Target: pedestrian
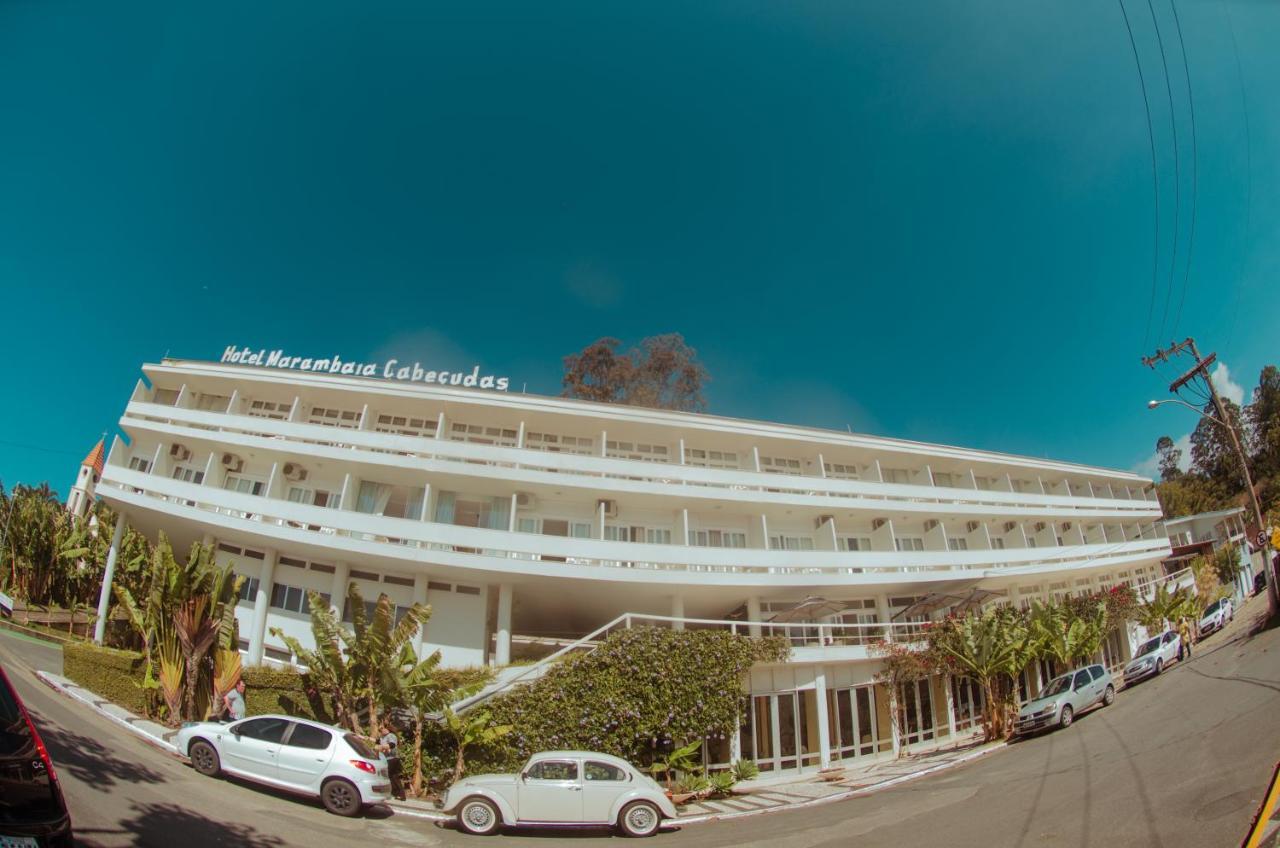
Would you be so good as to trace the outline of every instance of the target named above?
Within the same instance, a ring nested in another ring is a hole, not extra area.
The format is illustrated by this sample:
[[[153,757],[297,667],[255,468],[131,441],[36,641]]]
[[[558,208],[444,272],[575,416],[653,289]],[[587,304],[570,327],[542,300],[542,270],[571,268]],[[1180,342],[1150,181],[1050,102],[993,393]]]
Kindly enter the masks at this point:
[[[1192,638],[1191,629],[1185,616],[1179,620],[1177,628],[1179,636],[1179,643],[1178,660],[1181,661],[1185,658],[1189,660],[1191,657],[1191,650]]]
[[[232,690],[228,691],[223,697],[223,704],[230,721],[237,721],[244,718],[246,714],[246,708],[244,696],[246,687],[244,680],[240,678]]]
[[[378,749],[385,754],[388,764],[388,773],[390,780],[393,797],[401,801],[406,800],[406,794],[403,787],[402,766],[398,753],[398,738],[389,720],[382,723],[383,734],[379,740]]]

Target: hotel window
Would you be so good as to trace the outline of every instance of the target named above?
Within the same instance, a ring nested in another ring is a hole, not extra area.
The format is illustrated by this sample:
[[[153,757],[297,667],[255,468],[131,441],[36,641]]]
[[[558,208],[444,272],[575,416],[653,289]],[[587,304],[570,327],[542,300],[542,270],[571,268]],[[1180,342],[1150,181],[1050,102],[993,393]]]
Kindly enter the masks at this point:
[[[740,469],[739,455],[735,452],[685,447],[685,461],[688,465],[711,468]]]
[[[264,489],[264,482],[236,475],[228,474],[225,479],[223,485],[224,489],[238,492],[238,493],[254,495],[261,495]]]
[[[606,455],[610,457],[643,461],[665,463],[670,461],[668,447],[664,445],[647,444],[627,441],[607,440],[606,445]]]
[[[846,602],[845,610],[838,614],[832,621],[844,624],[859,625],[873,625],[880,623],[875,599],[860,599]],[[838,633],[837,639],[839,643],[861,645],[882,639],[883,634],[880,628],[862,627]]]
[[[240,601],[254,603],[256,596],[260,583],[259,578],[253,577],[243,579],[238,596]]]
[[[985,476],[976,476],[974,478],[977,489],[985,491],[990,491],[995,489],[995,482],[993,478]]]
[[[321,507],[336,507],[338,498],[336,494],[322,490],[314,490],[296,486],[290,487],[287,498],[290,502]]]
[[[288,420],[292,407],[292,402],[282,402],[262,400],[250,400],[246,411],[249,416],[278,420]]]
[[[909,484],[911,480],[910,472],[906,469],[896,468],[882,468],[881,471],[883,482],[897,484]]]
[[[609,541],[640,542],[651,544],[671,544],[671,530],[667,528],[649,528],[637,526],[606,525],[604,529],[604,540]]]
[[[152,402],[159,405],[170,406],[175,406],[179,395],[179,390],[156,388],[154,392]]]
[[[689,532],[689,544],[693,546],[729,548],[746,548],[746,536],[745,532],[714,530],[691,530]]]
[[[897,551],[902,552],[922,552],[924,549],[924,541],[922,537],[900,537],[895,539],[895,543]]]
[[[443,491],[438,495],[435,513],[435,521],[439,523],[489,529],[510,530],[511,504],[511,497],[488,497],[458,494],[453,492]]]
[[[394,624],[398,625],[404,617],[408,614],[410,607],[399,605],[394,605]],[[363,605],[365,612],[365,618],[366,622],[372,621],[376,607],[377,601],[365,601]],[[351,623],[353,619],[352,613],[349,601],[344,601],[342,620],[347,623]]]
[[[934,485],[938,487],[956,487],[957,485],[954,475],[948,472],[933,472],[932,476]]]
[[[347,429],[358,429],[360,424],[361,412],[350,410],[344,410],[316,406],[311,408],[307,419],[308,423]]]
[[[761,456],[760,461],[761,471],[768,473],[777,473],[798,475],[802,473],[800,460],[794,458]]]
[[[140,457],[131,457],[128,466],[129,469],[143,473],[149,472],[152,463],[148,460]]]
[[[378,414],[373,430],[379,432],[428,438],[433,438],[436,433],[438,422],[434,419],[385,414]]]
[[[204,480],[204,471],[195,469],[188,466],[179,465],[174,467],[172,474],[172,479],[195,484],[202,484]],[[255,495],[259,492],[253,492]]]
[[[839,549],[846,552],[867,551],[871,550],[871,541],[869,537],[841,537],[838,539]]]
[[[280,583],[273,585],[270,605],[271,607],[292,612],[306,614],[310,612],[310,605],[308,597],[309,590]],[[325,606],[329,605],[331,597],[328,593],[318,592],[321,601]]]
[[[204,411],[210,411],[222,413],[227,411],[230,401],[230,397],[215,394],[199,393],[196,401],[195,408]]]
[[[573,436],[534,432],[526,432],[524,446],[528,449],[584,455],[592,455],[593,439],[588,437]]]
[[[370,481],[361,481],[354,511],[372,515],[420,520],[422,514],[425,492],[424,487],[411,487],[387,484]]]
[[[577,538],[591,538],[591,526],[589,522],[579,522],[557,519],[529,518],[518,518],[517,527],[518,532]]]
[[[857,465],[836,463],[829,462],[825,464],[825,472],[827,476],[832,478],[858,480],[861,476]]]
[[[992,549],[1002,550],[1005,549],[1005,543],[1004,538],[993,536],[990,539]]]
[[[948,538],[948,548],[952,551],[967,551],[968,547],[967,540],[963,538]]]
[[[770,549],[776,550],[797,551],[810,551],[814,550],[814,544],[812,538],[797,536],[774,535],[770,537]]]
[[[461,441],[482,444],[512,447],[516,446],[518,434],[516,430],[461,423],[453,423],[451,427],[450,439],[454,441]]]

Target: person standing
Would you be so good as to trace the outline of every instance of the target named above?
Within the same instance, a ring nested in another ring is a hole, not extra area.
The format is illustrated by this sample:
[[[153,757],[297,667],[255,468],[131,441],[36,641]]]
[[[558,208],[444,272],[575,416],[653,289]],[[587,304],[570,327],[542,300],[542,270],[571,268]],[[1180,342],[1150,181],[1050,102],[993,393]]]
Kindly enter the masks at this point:
[[[1177,628],[1179,639],[1179,643],[1178,660],[1181,662],[1185,657],[1188,661],[1191,657],[1192,632],[1187,620],[1184,616],[1179,621]]]
[[[380,738],[378,748],[386,757],[388,764],[388,773],[390,780],[393,797],[401,801],[406,800],[406,794],[403,787],[402,766],[398,753],[398,737],[389,721],[384,721],[382,727],[383,734]]]
[[[232,690],[228,691],[223,697],[223,704],[230,721],[237,721],[244,718],[246,714],[246,706],[244,696],[246,689],[245,681],[240,678]]]

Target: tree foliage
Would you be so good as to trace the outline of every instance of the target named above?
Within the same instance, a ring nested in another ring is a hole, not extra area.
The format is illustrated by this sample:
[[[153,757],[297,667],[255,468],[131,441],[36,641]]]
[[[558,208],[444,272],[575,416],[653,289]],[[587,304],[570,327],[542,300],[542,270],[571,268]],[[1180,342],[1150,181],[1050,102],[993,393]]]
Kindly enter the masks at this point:
[[[638,346],[624,353],[617,352],[621,341],[610,337],[600,338],[579,352],[565,357],[562,396],[601,402],[686,411],[705,411],[706,405],[703,388],[710,378],[695,352],[678,332],[644,338]]]

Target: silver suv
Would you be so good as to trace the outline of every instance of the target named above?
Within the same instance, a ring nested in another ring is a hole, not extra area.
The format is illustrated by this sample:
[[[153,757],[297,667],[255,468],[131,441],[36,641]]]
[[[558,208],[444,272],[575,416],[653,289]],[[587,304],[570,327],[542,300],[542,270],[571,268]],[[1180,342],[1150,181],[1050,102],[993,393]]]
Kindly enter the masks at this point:
[[[1103,666],[1095,664],[1072,671],[1053,679],[1037,697],[1026,704],[1020,709],[1015,725],[1015,735],[1023,735],[1056,726],[1068,727],[1076,715],[1096,704],[1110,705],[1115,699],[1115,688],[1109,674]]]

